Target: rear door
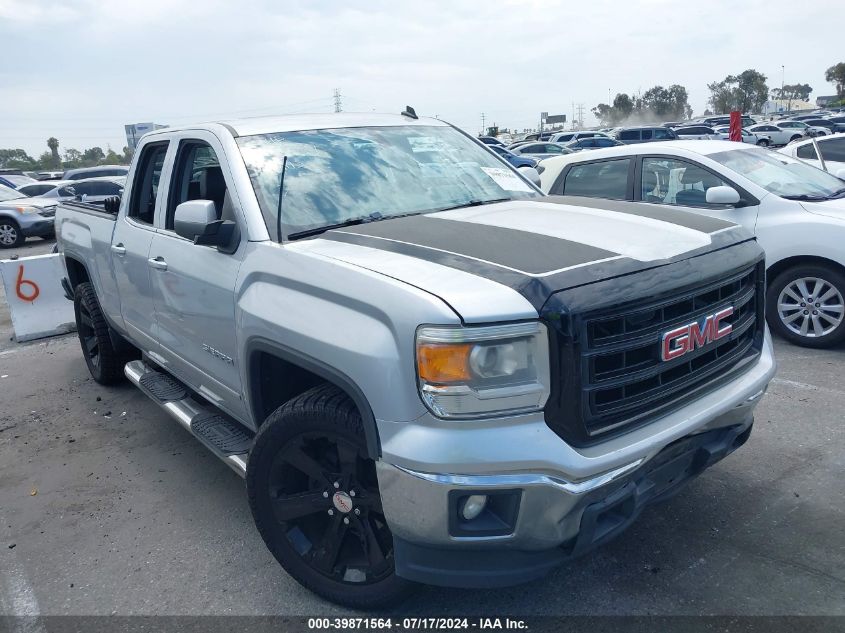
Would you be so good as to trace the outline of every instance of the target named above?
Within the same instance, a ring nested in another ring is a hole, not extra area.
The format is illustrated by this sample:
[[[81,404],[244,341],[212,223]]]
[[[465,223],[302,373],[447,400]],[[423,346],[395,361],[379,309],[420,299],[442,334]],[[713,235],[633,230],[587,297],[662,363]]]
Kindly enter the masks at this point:
[[[120,296],[121,312],[127,333],[138,346],[158,360],[155,312],[150,281],[149,251],[155,232],[154,220],[156,211],[166,196],[160,195],[166,185],[165,175],[168,160],[169,140],[144,143],[139,149],[140,154],[124,197],[123,207],[116,222],[111,245],[113,268]]]
[[[212,200],[215,204],[219,219],[234,221],[242,225],[232,177],[217,137],[209,132],[193,131],[175,135],[173,143],[177,144],[169,194],[159,210],[156,223],[158,228],[149,253],[152,292],[161,354],[166,367],[219,407],[236,416],[241,415],[244,409],[235,324],[235,304],[234,289],[245,249],[245,228],[241,226],[241,244],[233,254],[221,252],[216,247],[197,245],[174,232],[174,211],[180,203],[190,200]]]

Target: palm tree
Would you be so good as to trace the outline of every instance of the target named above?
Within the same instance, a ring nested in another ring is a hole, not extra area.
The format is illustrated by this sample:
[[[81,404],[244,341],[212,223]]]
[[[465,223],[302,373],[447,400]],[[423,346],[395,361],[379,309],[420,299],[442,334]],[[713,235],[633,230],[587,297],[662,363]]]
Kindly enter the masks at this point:
[[[51,152],[53,164],[53,168],[61,168],[61,160],[58,152],[59,142],[55,137],[51,137],[47,140],[47,144]]]

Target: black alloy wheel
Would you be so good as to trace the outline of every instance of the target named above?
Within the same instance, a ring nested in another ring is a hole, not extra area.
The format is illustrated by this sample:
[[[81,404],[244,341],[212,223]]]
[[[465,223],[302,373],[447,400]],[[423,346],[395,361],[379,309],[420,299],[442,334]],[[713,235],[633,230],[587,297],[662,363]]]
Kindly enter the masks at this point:
[[[383,510],[374,461],[367,454],[360,415],[347,395],[331,385],[322,385],[298,396],[275,411],[261,427],[248,461],[247,482],[253,515],[265,543],[284,568],[299,582],[316,593],[337,603],[360,608],[383,606],[404,598],[415,585],[395,576],[393,539]]]

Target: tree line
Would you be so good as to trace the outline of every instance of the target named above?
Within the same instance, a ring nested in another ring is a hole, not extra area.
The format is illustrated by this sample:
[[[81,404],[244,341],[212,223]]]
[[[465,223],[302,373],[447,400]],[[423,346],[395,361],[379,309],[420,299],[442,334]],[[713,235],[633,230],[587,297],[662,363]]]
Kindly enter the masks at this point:
[[[790,110],[794,101],[808,101],[813,88],[807,83],[798,83],[770,89],[765,75],[754,69],[748,69],[736,75],[729,75],[722,80],[707,84],[710,94],[707,109],[704,114],[725,114],[734,109],[747,113],[759,112],[769,98],[786,101]],[[591,110],[603,125],[614,126],[623,123],[653,123],[691,119],[692,109],[689,104],[686,87],[675,84],[666,88],[658,85],[641,94],[632,95],[618,93],[611,104],[600,103]],[[827,68],[824,78],[835,86],[838,100],[831,105],[845,105],[845,61]]]
[[[8,168],[32,171],[57,171],[89,166],[128,164],[133,156],[130,148],[124,146],[122,153],[118,153],[109,148],[104,152],[101,147],[95,146],[81,151],[70,147],[61,154],[59,150],[60,145],[59,140],[54,137],[49,137],[46,142],[48,148],[37,159],[32,157],[24,149],[0,149],[0,168]]]

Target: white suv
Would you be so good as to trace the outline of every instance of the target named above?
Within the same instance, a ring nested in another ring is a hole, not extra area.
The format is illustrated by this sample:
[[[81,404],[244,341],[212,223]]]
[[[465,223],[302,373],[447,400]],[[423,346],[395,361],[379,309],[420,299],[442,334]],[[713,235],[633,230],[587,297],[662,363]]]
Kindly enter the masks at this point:
[[[734,141],[674,141],[610,148],[558,157],[544,162],[540,188],[551,195],[578,196],[577,204],[590,205],[589,198],[597,198],[596,206],[607,209],[609,204],[652,211],[662,205],[738,222],[754,233],[766,253],[768,287],[766,305],[769,327],[794,343],[809,347],[828,347],[845,340],[845,210],[845,181],[789,156]]]

